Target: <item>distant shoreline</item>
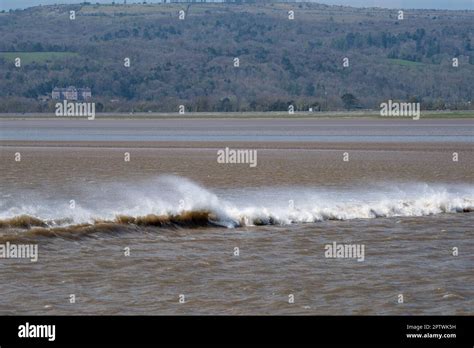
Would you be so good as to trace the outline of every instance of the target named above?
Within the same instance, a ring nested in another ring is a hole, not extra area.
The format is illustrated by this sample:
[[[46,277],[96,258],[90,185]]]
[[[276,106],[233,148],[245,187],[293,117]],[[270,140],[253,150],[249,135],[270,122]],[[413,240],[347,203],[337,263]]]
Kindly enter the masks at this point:
[[[183,114],[175,112],[160,113],[162,112],[141,113],[97,113],[95,119],[166,119],[170,118],[173,119],[179,118],[184,119],[230,119],[235,118],[252,119],[311,118],[309,119],[354,118],[393,119],[407,119],[407,117],[386,117],[380,116],[380,111],[372,110],[365,110],[361,111],[337,111],[319,112],[295,111],[293,115],[283,111],[279,112],[187,112]],[[449,119],[458,118],[474,118],[474,110],[442,111],[425,111],[421,110],[421,118],[434,119],[441,119],[445,118]],[[52,113],[0,113],[0,119],[48,119],[77,120],[84,119],[87,117],[59,117]]]

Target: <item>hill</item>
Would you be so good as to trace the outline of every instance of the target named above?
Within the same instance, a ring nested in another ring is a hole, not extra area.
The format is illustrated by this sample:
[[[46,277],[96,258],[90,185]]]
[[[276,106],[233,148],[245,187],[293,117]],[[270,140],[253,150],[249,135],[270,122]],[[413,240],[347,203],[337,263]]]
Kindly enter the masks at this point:
[[[218,4],[175,3],[171,4],[101,5],[84,4],[76,5],[40,6],[27,9],[0,13],[0,112],[52,111],[55,102],[47,99],[54,87],[90,87],[98,111],[111,112],[176,111],[181,103],[190,111],[285,111],[290,103],[298,110],[335,110],[345,108],[376,108],[385,100],[421,101],[423,109],[472,109],[474,58],[472,39],[474,35],[474,11],[405,10],[403,20],[398,20],[398,10],[371,8],[361,9],[305,3]],[[22,59],[21,67],[15,67],[14,60],[17,56]],[[459,58],[459,67],[452,67],[452,58]],[[179,10],[185,11],[185,20],[179,20]],[[125,67],[124,58],[130,58],[130,67]],[[75,11],[76,19],[70,20],[70,11]],[[294,20],[289,19],[288,11],[294,11]],[[344,58],[348,58],[348,66],[343,66]]]

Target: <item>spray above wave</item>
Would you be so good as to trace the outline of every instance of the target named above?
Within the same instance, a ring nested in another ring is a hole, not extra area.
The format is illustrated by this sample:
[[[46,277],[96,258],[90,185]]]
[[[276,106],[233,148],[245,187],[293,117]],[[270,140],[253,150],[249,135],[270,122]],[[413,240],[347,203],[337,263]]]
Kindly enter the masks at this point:
[[[82,187],[77,196],[77,205],[73,210],[68,206],[66,197],[62,200],[57,198],[62,196],[60,192],[54,193],[50,199],[39,199],[28,195],[29,204],[18,202],[10,197],[0,202],[0,230],[11,229],[33,229],[42,235],[44,230],[58,231],[67,228],[91,231],[104,228],[114,230],[120,226],[145,227],[169,227],[184,228],[218,226],[230,228],[255,225],[306,223],[329,220],[367,219],[381,217],[397,217],[424,216],[445,213],[470,212],[474,210],[474,187],[470,185],[433,185],[413,183],[409,184],[380,184],[360,189],[309,188],[305,187],[282,188],[274,187],[218,190],[214,193],[185,178],[169,176],[163,176],[155,179],[133,184],[105,184],[98,187]]]

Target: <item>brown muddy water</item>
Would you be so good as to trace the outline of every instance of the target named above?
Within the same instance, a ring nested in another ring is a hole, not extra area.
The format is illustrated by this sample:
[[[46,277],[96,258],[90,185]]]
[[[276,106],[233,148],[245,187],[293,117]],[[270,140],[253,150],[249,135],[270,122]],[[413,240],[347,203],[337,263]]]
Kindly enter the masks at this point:
[[[38,245],[38,259],[0,258],[0,314],[294,314],[312,315],[367,314],[474,314],[474,223],[473,142],[367,142],[234,142],[230,141],[166,142],[143,142],[58,141],[54,138],[30,141],[20,138],[2,140],[0,154],[2,177],[0,184],[0,246],[28,244]],[[225,148],[257,150],[257,165],[217,163],[217,151]],[[334,243],[364,246],[364,257],[326,257],[325,247]],[[458,161],[453,161],[453,152],[458,153]],[[75,303],[70,302],[70,294],[75,294]]]

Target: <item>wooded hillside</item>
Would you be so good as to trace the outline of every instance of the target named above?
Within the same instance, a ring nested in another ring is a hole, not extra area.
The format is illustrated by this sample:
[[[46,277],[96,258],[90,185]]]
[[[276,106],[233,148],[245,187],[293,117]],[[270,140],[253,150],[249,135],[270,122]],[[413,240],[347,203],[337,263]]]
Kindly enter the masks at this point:
[[[398,10],[365,9],[304,3],[246,4],[182,4],[175,4],[40,6],[24,10],[0,13],[0,112],[52,111],[55,102],[43,97],[50,96],[53,87],[90,87],[98,111],[176,111],[181,103],[190,111],[255,111],[286,110],[290,103],[298,110],[331,110],[347,108],[376,108],[385,100],[420,101],[424,109],[471,109],[474,83],[474,11],[405,10],[403,20],[398,19]],[[15,67],[15,57],[21,57],[21,67]],[[179,10],[185,11],[185,20],[179,20]],[[453,58],[459,58],[459,67],[453,67]],[[130,67],[124,66],[125,58],[130,58]],[[75,11],[75,20],[70,19],[70,10]],[[294,11],[294,20],[289,19],[289,11]],[[344,58],[348,58],[348,67],[343,66]]]

